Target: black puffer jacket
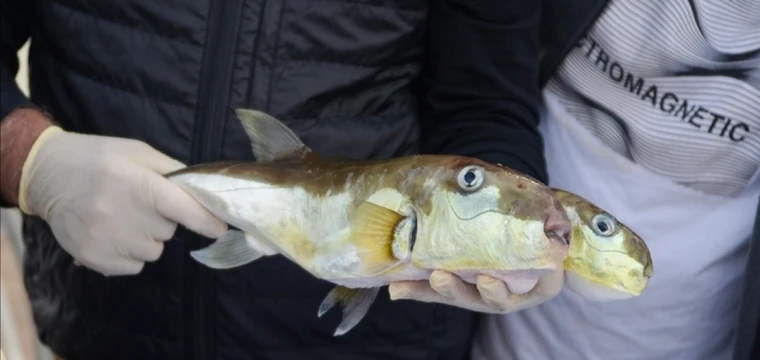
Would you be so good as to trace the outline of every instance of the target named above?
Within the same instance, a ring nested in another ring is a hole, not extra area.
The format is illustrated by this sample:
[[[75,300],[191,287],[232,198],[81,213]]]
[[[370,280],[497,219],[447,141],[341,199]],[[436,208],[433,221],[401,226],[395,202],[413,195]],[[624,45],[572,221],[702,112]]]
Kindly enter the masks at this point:
[[[67,130],[140,139],[187,164],[222,159],[252,159],[249,143],[232,112],[237,107],[253,107],[282,118],[316,152],[344,157],[381,158],[423,151],[470,155],[511,166],[546,181],[540,136],[536,130],[541,86],[605,5],[607,0],[508,0],[324,0],[38,0],[20,1],[2,0],[2,44],[0,120],[15,108],[29,103],[13,81],[18,67],[16,52],[30,36],[32,40],[30,58],[32,103],[48,110]],[[281,257],[265,258],[233,270],[213,272],[189,259],[188,252],[209,242],[180,230],[158,262],[149,264],[139,276],[105,278],[85,269],[72,267],[71,258],[57,244],[46,224],[36,217],[24,217],[26,281],[41,339],[67,360],[295,359],[467,360],[475,321],[474,314],[444,306],[412,302],[391,302],[381,295],[358,326],[343,337],[331,337],[340,317],[337,311],[316,319],[317,307],[332,285],[318,281]],[[760,241],[757,230],[749,264],[735,359],[756,359],[758,313]]]
[[[418,77],[425,58],[428,5],[427,0],[169,0],[42,0],[23,2],[3,1],[3,116],[26,101],[12,82],[17,66],[15,51],[31,36],[31,101],[49,112],[66,130],[139,139],[188,164],[224,159],[252,159],[250,145],[232,110],[241,107],[258,108],[282,119],[313,149],[322,154],[359,158],[382,158],[420,151]],[[45,223],[36,217],[25,217],[26,280],[42,341],[67,360],[94,359],[400,359],[467,359],[476,316],[466,311],[445,306],[406,301],[391,303],[386,296],[380,296],[365,319],[347,335],[335,339],[331,334],[341,319],[338,311],[318,320],[316,310],[332,285],[317,280],[281,257],[266,258],[229,271],[211,271],[190,259],[188,251],[207,245],[209,241],[180,230],[159,261],[147,265],[139,276],[105,278],[86,269],[72,267],[71,258],[57,244]],[[511,62],[504,48],[518,52],[537,51],[536,42],[501,43],[490,57],[484,42],[510,35],[510,22],[523,21],[521,10],[537,16],[529,0],[503,15],[502,31],[486,23],[473,27],[466,19],[449,33],[446,17],[453,9],[438,7],[439,25],[444,29],[430,51],[443,59],[430,72],[439,81],[453,75],[451,84],[429,83],[431,105],[437,120],[426,126],[431,151],[464,153],[508,164],[542,179],[541,144],[534,127],[538,102],[537,62],[519,60],[522,85],[507,77],[495,77],[477,70],[483,58]],[[458,54],[466,46],[480,47],[481,53]],[[489,28],[491,37],[481,38],[477,32]],[[485,84],[485,88],[467,90],[467,84]],[[447,45],[453,34],[461,37],[454,46]]]

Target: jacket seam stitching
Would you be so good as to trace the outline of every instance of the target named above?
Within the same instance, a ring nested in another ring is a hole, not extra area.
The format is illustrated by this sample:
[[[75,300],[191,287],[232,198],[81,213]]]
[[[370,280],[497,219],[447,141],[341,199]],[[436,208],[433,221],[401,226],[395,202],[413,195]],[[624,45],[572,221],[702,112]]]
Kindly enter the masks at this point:
[[[296,122],[312,120],[321,122],[324,121],[352,120],[358,118],[369,120],[370,119],[374,120],[389,117],[395,117],[401,115],[405,115],[416,112],[412,109],[407,110],[403,110],[390,112],[386,113],[376,114],[363,114],[347,115],[337,116],[315,117],[298,117],[288,118],[285,120],[292,121],[296,121]]]
[[[321,0],[321,1],[337,3],[350,3],[364,6],[368,7],[385,9],[393,11],[414,12],[426,12],[427,9],[426,5],[420,5],[420,8],[402,8],[391,6],[375,4],[365,2],[361,1],[351,0]],[[313,0],[306,0],[311,1]]]
[[[287,0],[285,0],[281,7],[279,19],[277,26],[277,34],[276,39],[274,44],[272,62],[273,64],[277,64],[278,60],[279,50],[279,46],[281,38],[282,29],[282,25],[284,21],[284,15],[287,8],[286,6]],[[275,71],[271,71],[269,77],[269,82],[267,92],[269,94],[268,96],[266,108],[270,109],[273,97],[271,95],[273,91],[275,79],[277,72]]]
[[[74,74],[112,89],[118,90],[140,98],[146,100],[163,103],[171,105],[179,106],[187,108],[192,108],[192,104],[174,101],[165,99],[157,98],[151,95],[144,93],[139,93],[133,90],[129,89],[107,82],[102,79],[94,77],[74,67],[66,65],[61,65],[66,69],[70,71]]]
[[[260,12],[257,17],[257,25],[256,32],[253,36],[253,40],[254,42],[251,51],[250,60],[250,64],[248,75],[248,79],[245,98],[243,100],[248,107],[252,106],[255,90],[255,85],[258,63],[259,46],[261,42],[262,34],[264,30],[263,25],[266,8],[266,2],[259,9]],[[242,37],[242,30],[239,34],[239,38]]]
[[[201,47],[201,44],[190,40],[174,37],[140,28],[114,19],[108,16],[101,14],[92,14],[71,4],[64,3],[59,0],[54,0],[52,3],[68,10],[97,20],[101,20],[109,23],[113,25],[123,27],[130,30],[152,36],[160,37],[160,38],[185,44],[195,47]]]
[[[322,63],[334,65],[340,65],[359,68],[376,68],[380,67],[387,68],[396,68],[413,65],[414,67],[420,67],[415,60],[411,60],[402,62],[387,64],[364,64],[343,62],[335,60],[330,60],[314,59],[310,60],[306,59],[290,58],[286,58],[281,60],[284,62],[312,63]]]

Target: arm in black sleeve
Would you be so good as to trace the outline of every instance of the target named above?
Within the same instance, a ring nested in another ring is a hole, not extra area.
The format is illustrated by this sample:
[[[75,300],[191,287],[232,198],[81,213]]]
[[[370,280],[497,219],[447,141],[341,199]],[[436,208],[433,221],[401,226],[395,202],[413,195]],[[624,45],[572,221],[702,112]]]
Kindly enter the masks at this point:
[[[4,119],[11,112],[15,109],[24,106],[33,106],[30,101],[19,88],[15,80],[19,65],[17,53],[29,37],[30,33],[30,23],[33,1],[17,1],[3,0],[0,15],[1,34],[0,63],[0,120]]]
[[[432,0],[429,12],[429,40],[423,76],[425,98],[422,117],[422,153],[441,153],[471,156],[493,163],[499,163],[527,174],[545,183],[547,178],[542,139],[538,130],[540,98],[539,73],[539,49],[540,1],[532,0]]]

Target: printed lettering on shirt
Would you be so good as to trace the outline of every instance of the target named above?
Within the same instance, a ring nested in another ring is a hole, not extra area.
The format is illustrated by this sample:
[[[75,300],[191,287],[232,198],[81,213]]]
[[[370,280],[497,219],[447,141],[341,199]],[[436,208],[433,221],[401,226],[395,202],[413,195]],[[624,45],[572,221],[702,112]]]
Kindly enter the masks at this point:
[[[704,192],[724,196],[736,196],[760,180],[760,40],[760,24],[756,20],[760,12],[760,1],[754,6],[727,5],[717,0],[677,0],[662,2],[619,0],[611,3],[604,13],[603,20],[593,26],[567,55],[544,90],[554,93],[568,114],[613,151],[649,170],[682,185]]]
[[[651,102],[652,106],[657,107],[662,111],[698,129],[702,129],[708,133],[727,138],[735,142],[743,141],[750,130],[749,125],[743,121],[732,119],[728,116],[716,113],[698,104],[690,103],[688,99],[682,98],[671,92],[658,92],[657,84],[647,84],[644,79],[626,70],[618,62],[611,60],[609,54],[592,38],[584,35],[578,43],[578,47],[585,50],[585,56],[612,80],[618,83],[642,100]]]

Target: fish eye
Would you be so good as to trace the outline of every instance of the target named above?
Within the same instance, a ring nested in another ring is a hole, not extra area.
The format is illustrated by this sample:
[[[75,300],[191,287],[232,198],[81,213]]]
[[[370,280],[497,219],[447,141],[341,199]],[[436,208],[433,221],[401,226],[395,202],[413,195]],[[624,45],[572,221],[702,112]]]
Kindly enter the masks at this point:
[[[616,232],[617,228],[617,223],[615,219],[610,215],[605,213],[601,213],[593,217],[592,222],[592,229],[597,235],[602,236],[610,236]]]
[[[457,182],[460,188],[467,191],[473,191],[477,189],[482,185],[484,176],[482,167],[477,166],[468,166],[462,169],[459,173],[457,178]]]

